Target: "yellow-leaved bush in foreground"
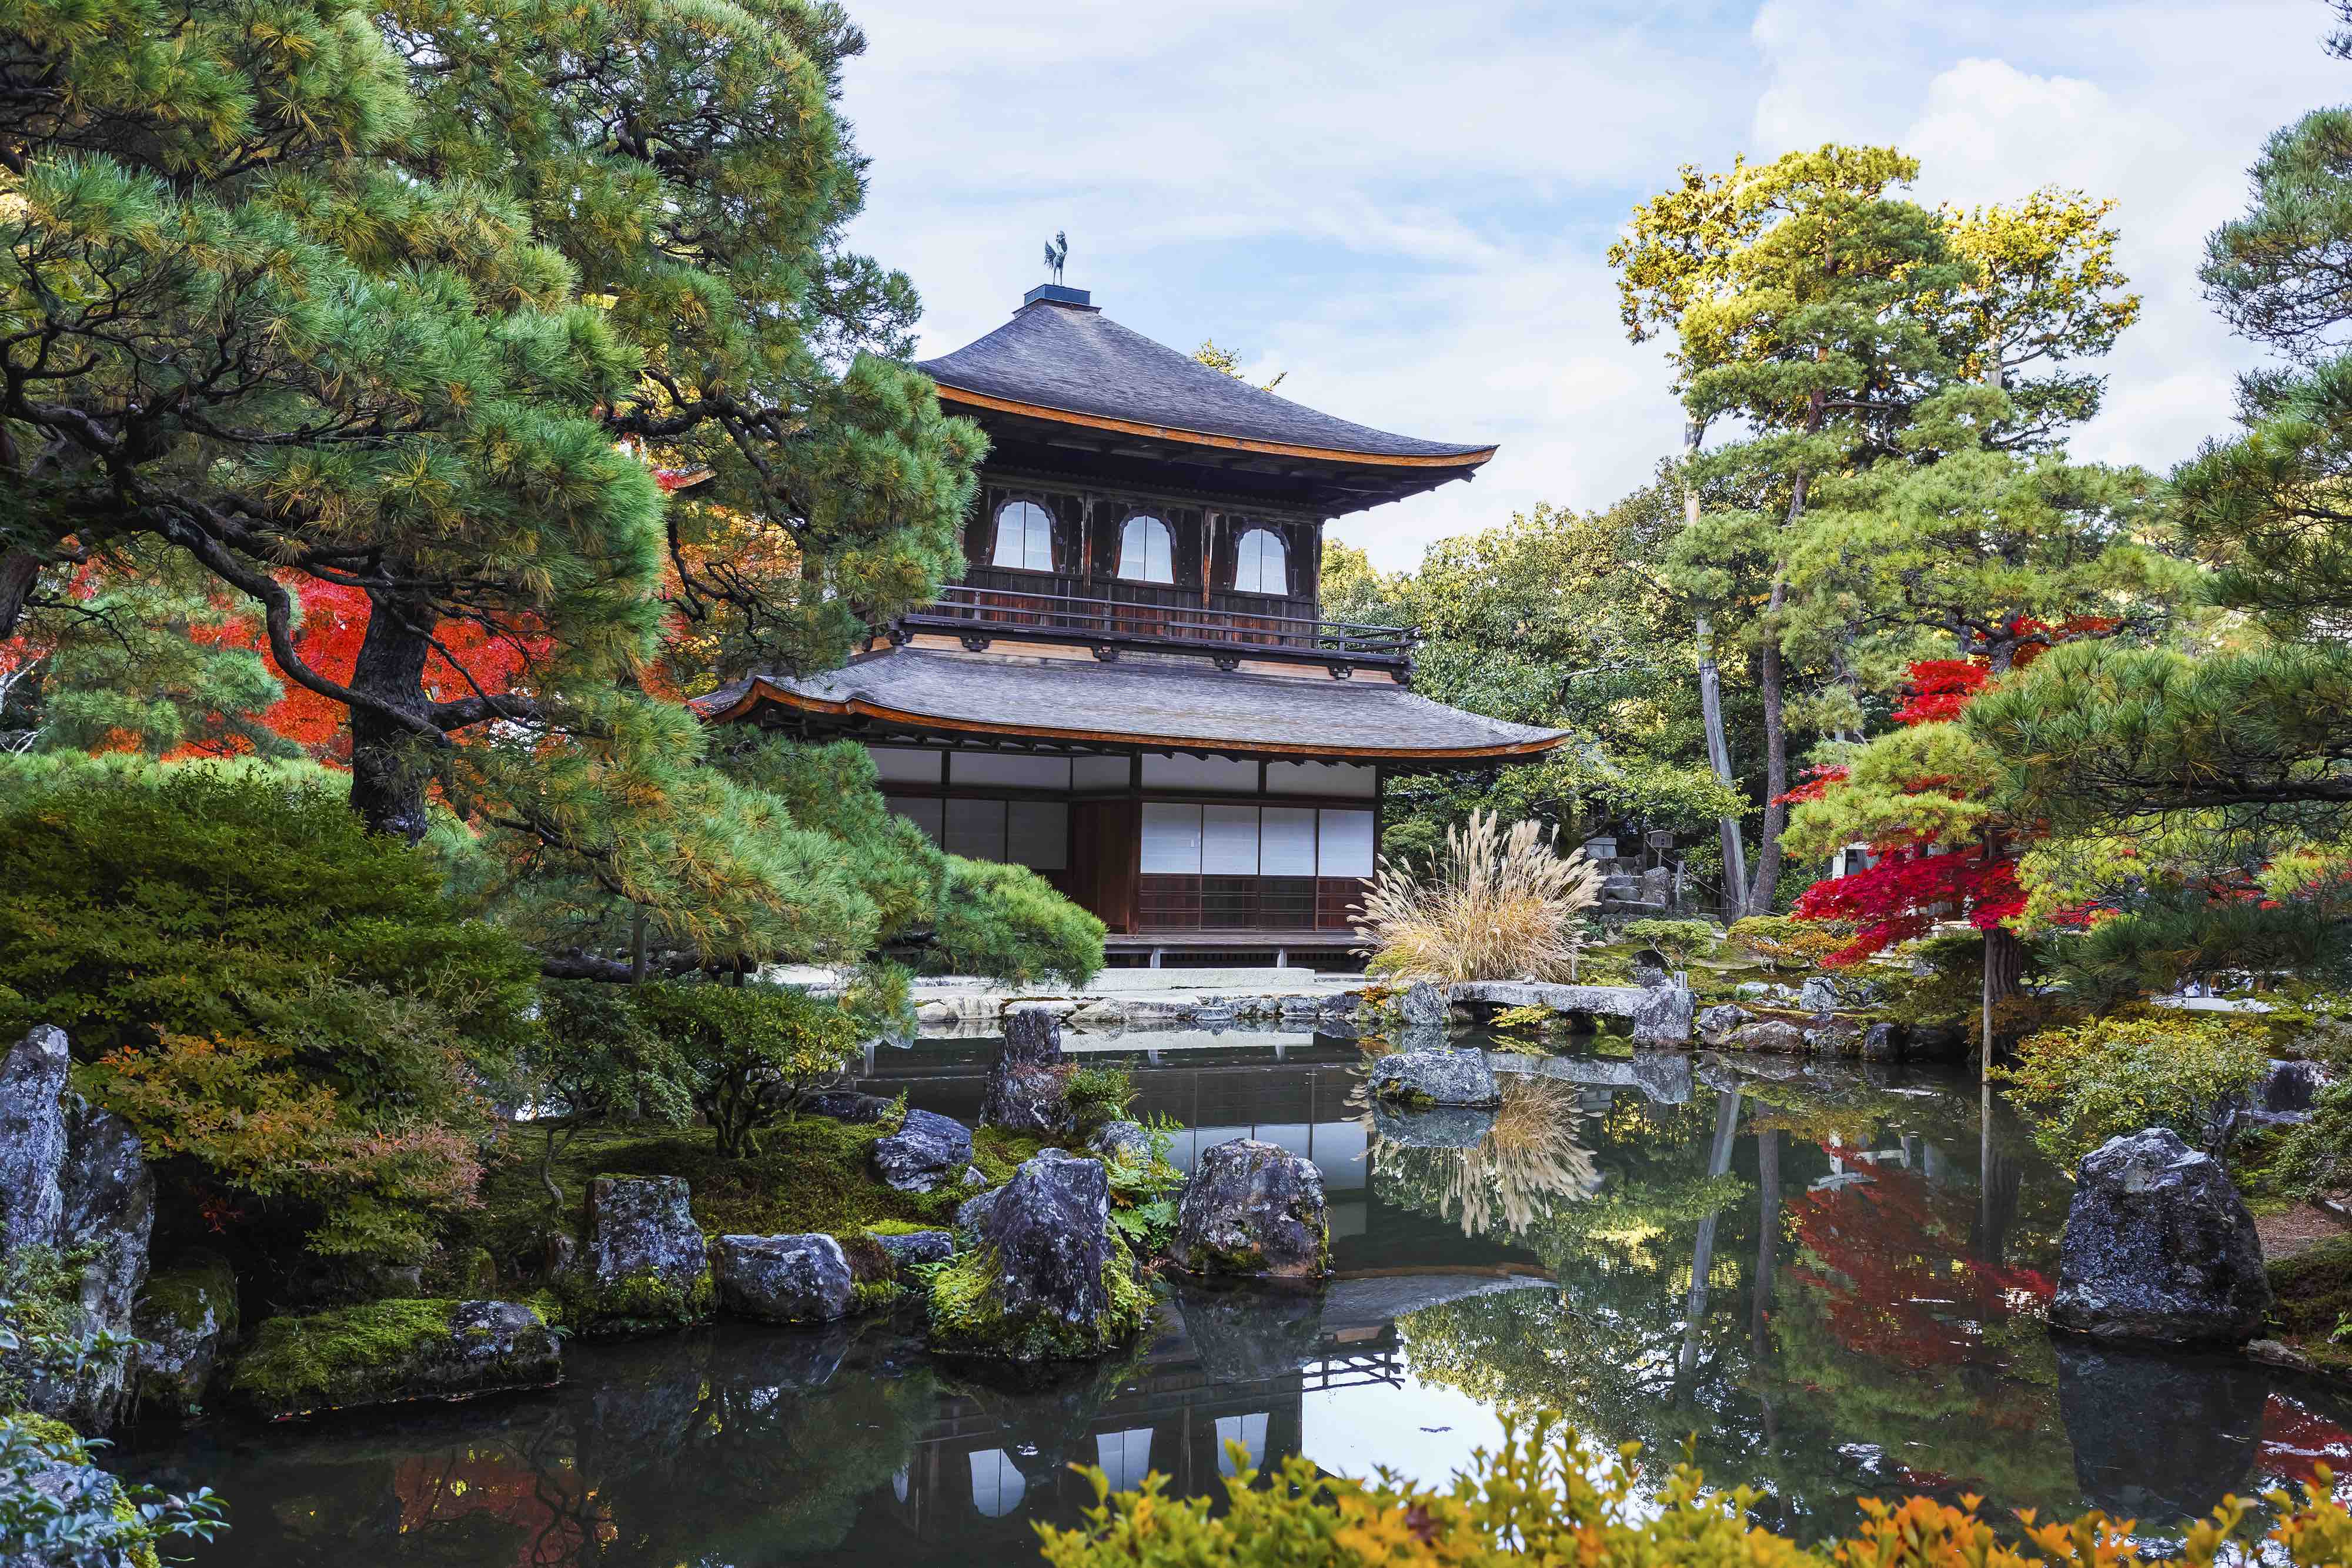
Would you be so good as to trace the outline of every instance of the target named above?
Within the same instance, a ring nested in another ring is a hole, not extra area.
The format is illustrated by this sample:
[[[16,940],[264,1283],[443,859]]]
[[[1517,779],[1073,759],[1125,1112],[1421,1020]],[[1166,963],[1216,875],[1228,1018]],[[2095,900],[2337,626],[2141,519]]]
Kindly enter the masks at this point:
[[[1052,1568],[1205,1568],[1213,1563],[1255,1568],[1431,1568],[1449,1564],[1600,1568],[2119,1568],[2144,1563],[2128,1536],[2135,1523],[2093,1513],[2068,1523],[2040,1523],[2028,1512],[2007,1532],[1977,1516],[1975,1498],[1957,1508],[1918,1496],[1897,1504],[1862,1500],[1865,1520],[1855,1537],[1810,1549],[1746,1522],[1758,1494],[1746,1488],[1709,1492],[1695,1468],[1675,1465],[1653,1499],[1638,1495],[1635,1444],[1598,1463],[1556,1415],[1506,1421],[1503,1445],[1441,1490],[1383,1477],[1371,1481],[1324,1477],[1304,1458],[1288,1458],[1267,1486],[1234,1448],[1237,1473],[1225,1481],[1227,1509],[1213,1517],[1208,1499],[1176,1500],[1164,1496],[1165,1477],[1150,1475],[1138,1490],[1112,1496],[1102,1470],[1087,1469],[1099,1500],[1080,1530],[1037,1526]],[[2282,1516],[2261,1556],[2309,1568],[2352,1563],[2352,1516],[2327,1497],[2322,1484],[2302,1499],[2269,1494]],[[2182,1563],[2254,1556],[2242,1532],[2245,1505],[2233,1500],[2185,1531]]]

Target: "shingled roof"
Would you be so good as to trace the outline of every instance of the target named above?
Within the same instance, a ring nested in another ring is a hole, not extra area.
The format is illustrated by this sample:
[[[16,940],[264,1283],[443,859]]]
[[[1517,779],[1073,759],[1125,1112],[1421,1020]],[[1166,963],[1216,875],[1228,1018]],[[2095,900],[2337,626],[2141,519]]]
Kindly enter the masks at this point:
[[[1110,320],[1075,289],[1041,289],[1003,327],[960,350],[917,365],[940,384],[944,397],[1027,414],[1106,421],[1166,440],[1200,440],[1352,463],[1469,469],[1487,460],[1494,446],[1454,444],[1403,436],[1342,420],[1254,387]]]
[[[1366,761],[1465,763],[1534,758],[1566,742],[1566,733],[1514,724],[1457,710],[1379,678],[1346,681],[1262,675],[1177,660],[1123,663],[900,647],[865,656],[836,672],[810,677],[753,676],[694,701],[695,709],[712,722],[751,717],[766,703],[806,716],[865,721],[868,731],[1024,739],[1144,749],[1197,750]]]

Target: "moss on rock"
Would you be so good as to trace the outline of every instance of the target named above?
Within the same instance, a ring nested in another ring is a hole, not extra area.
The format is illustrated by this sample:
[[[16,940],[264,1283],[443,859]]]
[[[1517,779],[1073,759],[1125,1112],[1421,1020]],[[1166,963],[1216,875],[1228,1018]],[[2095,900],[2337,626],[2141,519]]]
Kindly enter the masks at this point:
[[[316,1409],[458,1396],[498,1388],[543,1385],[560,1377],[560,1351],[554,1336],[530,1308],[507,1303],[436,1300],[383,1301],[315,1314],[274,1318],[262,1324],[250,1349],[235,1364],[226,1386],[236,1401],[260,1414],[281,1416]]]
[[[995,1283],[1000,1261],[994,1251],[979,1248],[959,1255],[932,1273],[929,1298],[929,1341],[933,1348],[946,1354],[1024,1363],[1086,1359],[1099,1356],[1142,1332],[1150,1323],[1155,1303],[1151,1291],[1141,1281],[1132,1253],[1113,1232],[1101,1277],[1108,1306],[1090,1320],[1073,1323],[1047,1311],[1016,1314],[1005,1312]]]

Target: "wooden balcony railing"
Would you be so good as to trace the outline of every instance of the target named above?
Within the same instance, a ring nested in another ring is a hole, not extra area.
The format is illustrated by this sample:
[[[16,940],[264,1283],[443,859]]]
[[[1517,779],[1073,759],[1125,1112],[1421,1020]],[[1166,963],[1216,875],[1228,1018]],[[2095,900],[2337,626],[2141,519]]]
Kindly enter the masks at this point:
[[[1315,662],[1409,668],[1419,634],[1413,629],[1328,621],[1281,612],[1295,601],[1276,601],[1265,608],[1157,602],[959,584],[944,588],[936,602],[902,617],[898,625],[908,630],[947,630],[968,635],[1052,632],[1089,643],[1233,651],[1252,657],[1276,656]],[[1178,597],[1165,590],[1143,589],[1137,591]]]

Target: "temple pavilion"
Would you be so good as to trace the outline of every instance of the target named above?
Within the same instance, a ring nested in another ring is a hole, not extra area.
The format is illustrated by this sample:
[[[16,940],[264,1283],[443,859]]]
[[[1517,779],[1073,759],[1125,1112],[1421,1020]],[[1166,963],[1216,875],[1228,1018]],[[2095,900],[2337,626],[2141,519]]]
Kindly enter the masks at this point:
[[[1344,421],[1250,386],[1116,323],[1079,288],[1034,287],[1005,325],[947,356],[921,363],[948,408],[980,422],[992,441],[963,545],[970,569],[933,603],[880,628],[845,668],[812,677],[754,675],[697,701],[705,717],[866,744],[890,803],[952,853],[1028,865],[1106,922],[1113,963],[1311,963],[1342,958],[1355,940],[1347,915],[1373,870],[1384,783],[1407,771],[1478,769],[1540,757],[1568,737],[1460,711],[1412,692],[1413,631],[1332,622],[1319,613],[1320,536],[1327,521],[1473,476],[1496,448],[1409,438]]]

